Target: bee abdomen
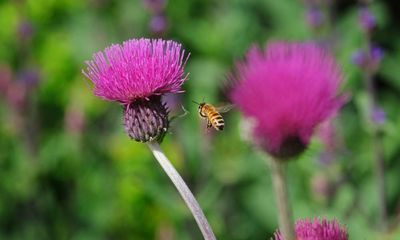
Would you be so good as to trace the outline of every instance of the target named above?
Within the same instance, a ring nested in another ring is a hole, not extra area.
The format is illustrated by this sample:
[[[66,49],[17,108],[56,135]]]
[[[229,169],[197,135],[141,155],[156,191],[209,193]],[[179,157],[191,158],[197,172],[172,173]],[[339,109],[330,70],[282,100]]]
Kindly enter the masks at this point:
[[[218,114],[214,114],[212,118],[212,122],[215,129],[221,131],[224,129],[224,121],[221,115],[217,113]]]
[[[222,125],[216,125],[215,128],[216,130],[221,131],[224,129],[224,124],[220,124]]]

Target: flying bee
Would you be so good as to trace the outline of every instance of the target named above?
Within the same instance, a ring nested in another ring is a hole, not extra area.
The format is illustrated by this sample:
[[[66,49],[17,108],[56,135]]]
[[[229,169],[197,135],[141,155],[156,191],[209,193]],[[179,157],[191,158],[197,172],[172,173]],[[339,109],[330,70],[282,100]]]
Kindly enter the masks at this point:
[[[227,112],[233,108],[233,105],[230,104],[219,107],[216,107],[208,103],[203,102],[199,103],[198,103],[194,101],[193,102],[199,105],[198,110],[200,117],[207,119],[207,129],[211,128],[212,127],[218,131],[222,131],[224,129],[225,123],[223,118],[221,114]]]

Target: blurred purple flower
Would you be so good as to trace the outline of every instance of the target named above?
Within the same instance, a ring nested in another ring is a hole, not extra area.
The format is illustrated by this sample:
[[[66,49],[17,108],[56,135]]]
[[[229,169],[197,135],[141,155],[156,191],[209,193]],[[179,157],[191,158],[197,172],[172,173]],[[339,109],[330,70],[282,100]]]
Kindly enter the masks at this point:
[[[273,156],[284,159],[296,156],[305,150],[309,142],[315,127],[336,112],[344,102],[344,98],[336,96],[342,80],[342,73],[334,58],[325,50],[312,43],[299,43],[273,42],[268,45],[265,52],[255,47],[248,53],[246,62],[238,64],[238,82],[231,93],[231,97],[233,101],[247,117],[253,118],[257,122],[253,133],[257,143]]]
[[[372,47],[371,51],[371,55],[372,61],[378,64],[381,62],[384,56],[384,52],[382,48],[376,45]]]
[[[21,71],[18,75],[18,79],[21,83],[25,84],[28,88],[33,88],[37,86],[39,82],[40,77],[39,70],[34,68],[29,68]]]
[[[378,46],[373,46],[370,51],[371,51],[369,55],[368,53],[363,50],[359,50],[353,54],[352,59],[353,63],[357,65],[362,69],[366,70],[373,71],[373,72],[378,70],[381,62],[384,56],[384,52],[383,49]]]
[[[324,219],[321,220],[317,218],[313,220],[315,221],[311,221],[307,219],[303,220],[298,220],[296,223],[295,230],[298,240],[348,240],[348,234],[346,228],[341,226],[335,219],[331,221]],[[274,240],[285,240],[278,230],[275,234]]]
[[[28,94],[26,86],[20,83],[13,83],[8,89],[6,94],[7,96],[8,103],[16,110],[20,112],[24,110],[27,106],[28,102]]]
[[[352,56],[352,62],[357,65],[361,67],[367,66],[366,65],[367,61],[367,54],[363,51],[361,50],[359,50],[355,52]]]
[[[12,84],[13,73],[8,65],[0,65],[0,90],[1,96],[5,96],[6,94],[6,93]]]
[[[137,141],[145,142],[157,139],[161,139],[167,130],[169,125],[168,118],[168,112],[165,105],[161,100],[161,95],[168,93],[176,93],[183,92],[181,86],[188,78],[184,71],[185,64],[189,56],[185,56],[184,51],[179,43],[172,41],[141,39],[133,39],[123,43],[122,45],[117,44],[107,48],[102,52],[94,53],[93,60],[87,61],[87,69],[82,73],[94,83],[94,94],[106,100],[113,101],[118,101],[124,105],[125,123],[125,129],[129,136]]]
[[[165,7],[167,3],[167,0],[143,0],[143,4],[152,12],[155,14],[158,14],[164,11]]]
[[[381,125],[385,123],[386,121],[386,113],[381,107],[377,106],[375,106],[372,113],[372,120],[377,124]]]
[[[373,30],[376,26],[376,18],[373,14],[368,7],[362,7],[361,9],[360,7],[359,18],[360,24],[365,31],[369,32]]]
[[[326,150],[322,152],[319,156],[318,160],[320,164],[324,166],[328,166],[332,164],[335,160],[335,155],[334,157],[333,152],[329,151],[326,151]]]
[[[164,15],[160,14],[161,15],[157,15],[152,18],[150,24],[150,29],[153,33],[160,34],[164,33],[167,30],[168,24],[166,17]]]
[[[74,135],[79,135],[83,132],[85,125],[86,122],[85,113],[81,106],[74,105],[70,105],[66,110],[64,122],[66,130],[70,133]]]
[[[307,12],[307,23],[313,28],[318,28],[322,26],[325,20],[325,18],[324,14],[321,9],[320,9],[316,7],[310,7]]]
[[[29,41],[32,37],[34,33],[35,30],[31,22],[26,20],[20,23],[18,27],[18,33],[21,40],[25,42],[25,41]]]
[[[326,171],[320,171],[312,177],[311,182],[311,187],[313,196],[316,200],[324,202],[329,201],[331,201],[334,196],[335,196],[337,189],[339,185],[332,179]]]

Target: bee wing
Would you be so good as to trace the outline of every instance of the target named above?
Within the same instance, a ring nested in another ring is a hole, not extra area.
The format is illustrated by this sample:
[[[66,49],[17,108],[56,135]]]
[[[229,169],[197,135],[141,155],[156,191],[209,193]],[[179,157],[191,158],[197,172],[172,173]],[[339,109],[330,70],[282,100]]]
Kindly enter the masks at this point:
[[[219,113],[225,113],[231,110],[231,109],[235,107],[233,104],[223,104],[225,105],[217,106],[216,109]]]
[[[182,104],[181,107],[183,111],[183,113],[179,115],[172,116],[169,120],[171,122],[172,122],[177,119],[181,118],[185,116],[189,113],[184,107]]]

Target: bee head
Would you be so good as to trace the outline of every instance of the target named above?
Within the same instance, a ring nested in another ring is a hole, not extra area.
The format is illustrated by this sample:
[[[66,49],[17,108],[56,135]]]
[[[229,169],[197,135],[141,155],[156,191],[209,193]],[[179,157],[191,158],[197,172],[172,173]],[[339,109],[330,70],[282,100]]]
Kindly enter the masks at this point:
[[[197,102],[192,100],[192,102],[193,102],[198,105],[198,111],[200,115],[200,116],[205,117],[205,115],[201,112],[203,112],[203,108],[206,103],[204,101],[200,103]]]

